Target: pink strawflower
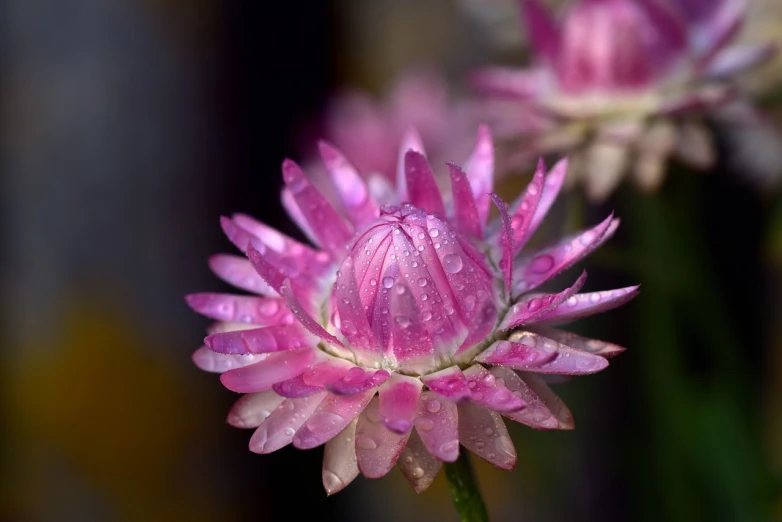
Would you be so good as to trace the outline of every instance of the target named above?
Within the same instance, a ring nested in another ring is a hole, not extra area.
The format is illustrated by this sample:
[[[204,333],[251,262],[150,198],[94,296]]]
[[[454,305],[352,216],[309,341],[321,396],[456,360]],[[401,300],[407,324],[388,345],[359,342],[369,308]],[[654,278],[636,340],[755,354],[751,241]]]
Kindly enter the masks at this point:
[[[544,153],[568,151],[575,165],[575,176],[584,183],[589,197],[600,201],[613,191],[626,171],[630,170],[636,183],[645,190],[655,190],[661,183],[668,157],[674,155],[698,168],[710,167],[714,159],[714,143],[704,124],[704,118],[729,101],[734,101],[738,93],[732,80],[736,74],[772,56],[772,45],[728,46],[742,22],[746,9],[745,0],[575,0],[561,18],[555,18],[536,0],[520,0],[536,64],[526,69],[490,68],[475,73],[474,84],[497,105],[489,104],[486,113],[501,136],[525,144],[517,146],[512,163],[523,162]]]
[[[316,189],[294,161],[283,162],[283,201],[290,215],[319,248],[304,245],[243,214],[221,219],[226,236],[247,256],[216,255],[209,262],[218,277],[257,296],[204,293],[187,295],[187,302],[197,311],[218,321],[192,358],[202,370],[221,373],[221,382],[229,389],[243,394],[227,417],[232,426],[256,429],[248,444],[255,453],[271,453],[291,443],[302,450],[325,444],[322,478],[328,494],[341,490],[360,473],[369,478],[382,477],[397,463],[417,492],[428,488],[443,463],[456,460],[461,445],[500,468],[512,469],[517,456],[501,416],[541,429],[573,429],[570,411],[546,384],[545,376],[590,374],[602,370],[621,347],[559,330],[552,326],[616,307],[636,296],[638,286],[600,292],[578,293],[586,279],[584,272],[571,287],[553,295],[540,291],[542,285],[604,243],[614,232],[619,222],[611,215],[595,227],[532,251],[523,249],[556,198],[565,177],[567,161],[559,161],[548,174],[541,162],[527,190],[509,207],[493,191],[493,146],[488,130],[482,126],[475,149],[463,170],[450,164],[451,196],[444,200],[427,160],[415,147],[406,151],[392,204],[382,204],[364,180],[340,151],[325,142],[320,144],[321,155],[341,204],[335,209]],[[487,226],[492,200],[501,217]]]

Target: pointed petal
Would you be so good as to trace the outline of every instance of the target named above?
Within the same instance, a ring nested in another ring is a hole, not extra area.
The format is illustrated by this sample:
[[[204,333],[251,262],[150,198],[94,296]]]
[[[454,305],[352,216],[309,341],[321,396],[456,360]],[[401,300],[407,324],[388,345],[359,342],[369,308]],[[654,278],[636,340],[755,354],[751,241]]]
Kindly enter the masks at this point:
[[[529,34],[530,43],[535,55],[546,59],[551,62],[556,61],[559,45],[560,37],[560,33],[557,25],[547,8],[542,5],[536,0],[523,0],[521,5],[523,14],[523,19],[527,34]]]
[[[298,399],[285,399],[261,424],[254,433],[249,442],[250,451],[262,454],[267,454],[277,450],[291,443],[296,432],[317,407],[327,394],[326,392]]]
[[[306,219],[294,197],[292,191],[288,188],[284,188],[281,192],[281,202],[286,211],[289,216],[297,226],[307,237],[314,245],[319,245],[318,239]]]
[[[452,401],[443,399],[437,394],[431,391],[427,391],[422,393],[422,399],[419,403],[418,414],[415,420],[416,431],[429,452],[440,460],[447,462],[453,462],[458,458],[459,452],[458,416],[456,404]]]
[[[429,453],[417,433],[413,432],[400,456],[399,465],[401,472],[417,493],[421,493],[427,489],[432,483],[442,467],[442,462]],[[458,449],[458,439],[456,445]]]
[[[473,193],[465,173],[455,164],[449,163],[452,190],[454,207],[454,219],[459,230],[464,233],[478,239],[482,238],[483,233],[482,224],[479,218],[478,211]]]
[[[563,158],[556,163],[546,176],[541,197],[530,223],[527,238],[529,240],[540,225],[556,199],[565,180],[568,169],[568,162],[567,158]]]
[[[504,277],[506,294],[510,295],[513,273],[513,257],[515,250],[513,240],[513,231],[510,218],[508,212],[508,205],[496,194],[492,193],[491,197],[500,214],[503,226],[503,231],[501,236],[502,256],[499,265]]]
[[[348,217],[357,230],[378,217],[379,213],[379,208],[377,203],[369,192],[367,185],[356,169],[339,150],[329,143],[321,141],[319,145],[320,154],[328,171],[339,198]]]
[[[266,258],[261,252],[248,243],[247,254],[250,262],[257,273],[263,280],[267,284],[279,294],[282,283],[286,277],[271,263]]]
[[[201,370],[214,373],[222,373],[237,368],[239,368],[253,364],[266,359],[266,354],[254,355],[229,355],[216,353],[206,346],[202,346],[192,354],[192,359],[195,365]]]
[[[704,73],[707,76],[714,79],[726,79],[738,73],[761,63],[769,59],[775,54],[776,50],[774,46],[770,44],[755,44],[753,45],[746,45],[736,46],[725,49],[716,55],[709,64]]]
[[[396,188],[398,196],[398,201],[409,201],[407,184],[406,163],[405,157],[409,150],[413,150],[425,156],[426,154],[424,150],[422,139],[416,129],[409,127],[406,131],[402,138],[398,157],[396,183]]]
[[[705,69],[720,51],[731,41],[738,31],[743,21],[747,7],[745,0],[726,0],[721,2],[717,9],[709,9],[710,16],[704,22],[699,29],[702,33],[701,41],[706,43],[702,47],[699,62]]]
[[[248,330],[232,331],[210,335],[205,338],[204,342],[213,351],[224,354],[258,354],[269,353],[300,349],[314,343],[312,338],[308,335],[297,325],[275,325],[266,327]]]
[[[445,398],[456,401],[469,397],[471,393],[466,377],[458,366],[454,366],[420,377],[425,385],[431,390]]]
[[[367,390],[375,388],[387,380],[390,374],[385,370],[365,370],[361,367],[355,366],[345,373],[345,375],[331,384],[327,385],[327,389],[334,394],[339,395],[352,395],[361,393]]]
[[[494,146],[489,128],[485,125],[479,125],[475,147],[464,168],[474,195],[482,227],[485,227],[489,214],[491,204],[489,195],[493,190],[494,164]]]
[[[340,254],[345,251],[353,234],[351,230],[336,211],[328,202],[314,187],[296,163],[290,160],[285,160],[282,167],[284,181],[296,202],[299,210],[320,244],[327,252]]]
[[[251,264],[246,258],[227,254],[218,254],[210,257],[208,262],[211,269],[219,278],[235,287],[258,294],[269,296],[276,296],[277,292],[266,283],[258,274]]]
[[[608,361],[603,357],[558,343],[553,340],[528,331],[520,331],[512,334],[507,342],[515,343],[514,348],[518,350],[523,349],[516,345],[523,345],[526,353],[539,353],[541,359],[545,359],[546,355],[555,355],[549,360],[541,363],[525,364],[521,361],[499,362],[494,364],[506,366],[519,370],[528,371],[536,373],[576,375],[591,374],[600,371],[608,366]]]
[[[332,495],[342,490],[354,480],[359,474],[357,463],[354,438],[358,419],[356,418],[350,423],[336,436],[325,444],[322,472],[322,482],[327,495]]]
[[[196,311],[208,317],[221,321],[248,323],[264,326],[287,323],[294,318],[281,299],[216,293],[195,293],[185,296],[188,305]]]
[[[381,350],[375,337],[364,308],[356,277],[354,256],[349,256],[344,261],[339,271],[337,282],[334,286],[334,293],[340,320],[339,328],[352,349],[368,353],[374,356],[381,354]]]
[[[533,344],[516,342],[504,340],[495,343],[474,359],[479,362],[494,365],[498,365],[524,369],[537,368],[549,362],[553,361],[556,357],[556,343],[551,343],[544,346],[541,342],[541,347],[537,347]]]
[[[418,408],[418,403],[421,396],[422,383],[419,378],[407,377],[395,372],[384,384],[379,387],[379,412],[381,420],[389,430],[401,434],[409,432],[412,428]]]
[[[286,398],[298,398],[310,396],[325,391],[323,386],[314,386],[306,383],[302,374],[293,378],[277,383],[272,386],[272,390],[277,394]]]
[[[375,390],[369,390],[359,394],[341,396],[328,394],[313,413],[296,433],[293,439],[293,445],[300,449],[311,449],[324,443],[338,434],[354,419],[362,412],[375,394]]]
[[[499,468],[509,470],[515,466],[517,456],[513,443],[499,414],[468,402],[458,405],[459,419],[459,437],[461,444],[478,456],[486,460]]]
[[[571,413],[560,398],[556,396],[540,378],[533,374],[525,373],[525,379],[511,369],[497,366],[490,369],[491,373],[516,395],[527,403],[527,408],[514,412],[503,412],[502,415],[536,429],[544,430],[563,429],[573,429],[573,421]]]
[[[425,156],[418,152],[411,150],[405,154],[404,162],[408,196],[408,201],[415,206],[439,217],[445,217],[445,212],[444,205],[440,191],[435,180],[434,174]]]
[[[537,210],[541,198],[544,191],[546,169],[542,159],[540,158],[535,172],[532,179],[526,188],[512,212],[509,213],[513,237],[513,256],[521,250],[528,240],[532,233],[532,220]]]
[[[619,289],[578,294],[571,296],[553,308],[537,317],[536,322],[559,324],[568,322],[616,308],[632,300],[638,293],[639,285]]]
[[[583,286],[586,280],[586,272],[584,271],[574,284],[570,287],[556,294],[547,294],[530,296],[512,306],[503,320],[499,328],[503,330],[508,330],[519,326],[523,324],[541,321],[541,317],[545,314],[559,307],[564,303],[569,301]]]
[[[227,419],[227,423],[232,426],[238,428],[257,428],[282,402],[285,398],[270,390],[265,392],[246,394],[241,397],[235,402],[228,415]]]
[[[389,431],[380,420],[378,399],[373,399],[359,417],[356,432],[356,440],[355,444],[358,466],[362,474],[368,478],[379,478],[385,475],[391,470],[398,459],[410,436],[410,432],[403,434],[399,434]]]
[[[494,375],[481,365],[475,364],[463,372],[468,380],[472,393],[470,399],[475,403],[488,409],[500,412],[517,411],[526,407],[526,403],[514,394],[501,383],[497,381]]]
[[[344,347],[341,341],[329,333],[309,315],[299,302],[294,293],[289,279],[285,279],[282,283],[279,290],[284,299],[287,306],[299,322],[311,333],[331,345],[339,347]]]
[[[617,355],[626,349],[621,346],[596,339],[586,338],[570,332],[559,330],[549,326],[539,325],[535,324],[530,329],[536,333],[577,350],[580,350],[607,358]]]
[[[230,390],[242,393],[250,393],[264,391],[270,389],[273,384],[295,377],[305,371],[316,358],[316,353],[312,348],[294,351],[280,352],[267,355],[265,359],[252,365],[227,371],[221,375],[220,379],[224,386]]]
[[[565,238],[528,256],[520,261],[517,266],[519,280],[515,282],[514,289],[517,295],[532,290],[573,265],[601,246],[605,241],[611,237],[618,226],[620,220],[614,219],[612,213],[608,218],[593,228]]]

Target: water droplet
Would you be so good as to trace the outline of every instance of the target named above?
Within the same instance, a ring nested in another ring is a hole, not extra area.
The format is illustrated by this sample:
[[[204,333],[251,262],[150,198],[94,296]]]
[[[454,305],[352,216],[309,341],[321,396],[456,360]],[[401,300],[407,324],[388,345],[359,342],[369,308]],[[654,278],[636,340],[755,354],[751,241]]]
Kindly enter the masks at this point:
[[[421,294],[420,299],[423,301],[427,301],[428,299],[428,295],[426,293],[422,293],[424,294]]]
[[[533,260],[530,266],[531,270],[537,273],[542,273],[546,272],[552,268],[554,264],[554,258],[550,255],[545,254],[537,257]]]
[[[568,307],[574,307],[578,305],[578,298],[574,296],[573,296],[569,298],[566,303]]]
[[[343,481],[333,472],[328,470],[324,470],[322,474],[322,478],[325,490],[329,495],[339,490],[344,487]]]
[[[424,321],[428,321],[432,319],[432,313],[429,311],[424,311],[422,315],[422,320]]]
[[[427,403],[427,410],[432,413],[434,413],[438,412],[441,408],[441,404],[438,399],[433,399]]]
[[[470,311],[472,311],[475,307],[477,299],[474,295],[468,295],[464,300],[464,304],[465,310]]]
[[[377,284],[377,280],[373,278],[374,279],[370,279],[370,285],[372,286],[376,286]]]
[[[484,434],[487,436],[491,436],[495,433],[494,432],[492,428],[487,428],[484,430]]]
[[[492,386],[495,384],[496,380],[495,376],[493,374],[489,373],[483,378],[483,383],[487,386]]]
[[[423,468],[419,467],[415,467],[411,472],[411,474],[414,478],[418,479],[424,476],[424,472]]]
[[[429,230],[429,235],[433,238],[435,238],[439,236],[440,232],[437,228]]]
[[[357,333],[357,329],[355,325],[350,321],[345,320],[341,324],[341,329],[344,334],[348,336],[352,336],[356,334]]]
[[[425,287],[427,284],[427,279],[425,278],[419,278],[417,282],[419,287]]]
[[[600,294],[598,293],[594,293],[590,295],[589,301],[594,304],[599,302],[601,299]]]
[[[279,309],[279,303],[275,300],[264,300],[259,307],[259,312],[263,315],[268,317],[276,314]]]
[[[582,245],[587,246],[591,244],[594,241],[595,237],[595,233],[592,231],[587,231],[579,237],[579,240]]]
[[[368,435],[362,433],[357,435],[356,444],[357,446],[362,449],[371,451],[377,449],[378,445],[376,441]]]
[[[285,436],[290,437],[294,436],[295,432],[295,431],[293,428],[289,427],[286,428],[285,428],[283,434],[284,432]]]
[[[411,321],[408,317],[404,316],[397,316],[396,318],[395,316],[395,321],[399,326],[399,327],[403,329],[407,329],[410,325]]]
[[[449,302],[448,304],[444,305],[443,309],[447,315],[452,315],[454,312],[455,311],[453,305],[452,306]]]
[[[463,267],[463,261],[461,257],[457,254],[447,254],[443,259],[443,266],[446,272],[453,274],[455,274],[461,271]]]
[[[389,289],[393,286],[394,282],[393,278],[389,276],[383,278],[382,283],[384,288]]]
[[[527,307],[530,312],[533,312],[539,309],[540,309],[543,304],[543,303],[542,299],[538,298],[534,298],[527,302]]]

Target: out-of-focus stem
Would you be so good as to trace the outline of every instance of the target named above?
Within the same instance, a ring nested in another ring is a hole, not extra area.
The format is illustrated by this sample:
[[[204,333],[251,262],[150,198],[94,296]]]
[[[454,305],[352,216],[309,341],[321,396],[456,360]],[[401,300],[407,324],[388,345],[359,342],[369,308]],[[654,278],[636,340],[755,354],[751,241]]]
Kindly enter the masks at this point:
[[[488,522],[488,514],[479,490],[467,451],[462,451],[455,462],[445,464],[445,472],[454,505],[462,522]]]

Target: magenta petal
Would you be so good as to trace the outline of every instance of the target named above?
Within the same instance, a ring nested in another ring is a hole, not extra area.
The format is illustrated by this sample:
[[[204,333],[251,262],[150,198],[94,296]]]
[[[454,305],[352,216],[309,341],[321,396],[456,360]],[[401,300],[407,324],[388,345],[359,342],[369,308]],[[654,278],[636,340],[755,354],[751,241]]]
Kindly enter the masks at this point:
[[[633,299],[638,293],[639,285],[619,289],[604,291],[585,293],[573,295],[559,304],[554,308],[537,317],[536,322],[559,323],[564,323],[613,309],[626,303]]]
[[[423,493],[432,483],[442,467],[442,461],[439,460],[428,451],[421,440],[418,433],[412,432],[406,446],[400,456],[398,463],[401,472],[417,493]],[[458,449],[458,439],[456,445]]]
[[[573,429],[572,416],[562,400],[557,397],[539,377],[532,374],[525,374],[524,380],[519,374],[508,368],[497,366],[490,369],[491,373],[509,389],[527,403],[527,408],[514,412],[501,412],[506,417],[536,429],[544,430],[563,429]]]
[[[264,391],[270,389],[273,384],[292,378],[304,372],[316,358],[316,353],[312,348],[294,351],[280,352],[267,355],[265,359],[255,364],[230,370],[222,374],[220,378],[224,386],[230,390],[242,393],[250,393]]]
[[[266,283],[258,274],[252,265],[246,258],[227,254],[218,254],[210,257],[209,262],[210,268],[219,278],[235,287],[258,294],[270,296],[274,296],[278,293]]]
[[[470,383],[468,385],[472,392],[470,399],[475,403],[479,405],[498,412],[518,411],[526,406],[525,402],[505,387],[503,383],[498,382],[494,375],[482,366],[475,364],[463,372]]]
[[[353,256],[346,258],[340,268],[334,288],[334,294],[340,319],[340,330],[352,348],[359,351],[365,351],[375,355],[381,352],[368,320],[361,298],[361,293],[357,282]],[[377,285],[377,278],[374,283]],[[365,294],[370,293],[365,290]]]
[[[452,190],[454,206],[454,219],[459,230],[464,233],[478,239],[482,238],[483,233],[481,220],[479,219],[477,206],[468,180],[465,173],[455,164],[449,163]]]
[[[249,323],[266,326],[288,322],[294,318],[281,299],[213,293],[195,293],[187,295],[185,299],[191,308],[208,317],[221,321]]]
[[[519,370],[529,371],[534,373],[576,375],[596,373],[608,366],[608,362],[604,357],[570,347],[550,339],[531,332],[515,332],[507,342],[514,343],[513,349],[519,350],[523,348],[516,345],[523,345],[524,353],[539,353],[541,358],[545,358],[547,353],[555,355],[550,360],[542,363],[524,364],[522,360],[514,360],[507,358],[502,362],[494,363],[499,365],[506,366]],[[499,360],[501,348],[497,348],[493,356]]]
[[[361,413],[375,394],[374,390],[369,390],[359,394],[342,396],[328,394],[313,413],[296,433],[293,439],[293,445],[300,449],[309,449],[321,445],[339,433],[354,419]]]
[[[493,190],[494,164],[494,148],[490,131],[487,125],[480,125],[478,131],[476,145],[470,157],[467,161],[464,170],[471,185],[482,228],[486,224],[489,214],[491,204],[489,195]]]
[[[388,429],[396,433],[403,434],[411,430],[418,407],[418,402],[420,398],[422,382],[418,379],[395,373],[379,388],[379,413],[382,421]]]
[[[284,299],[287,306],[302,326],[314,335],[334,346],[340,347],[344,347],[341,341],[329,333],[309,315],[299,302],[294,293],[289,279],[285,279],[281,285],[279,290]]]
[[[345,360],[334,357],[329,357],[326,361],[312,366],[309,370],[302,374],[302,378],[304,383],[311,386],[325,386],[334,382],[344,376],[351,368],[355,367],[355,365]]]
[[[290,189],[286,187],[281,192],[281,200],[282,204],[289,216],[296,224],[299,230],[301,230],[314,245],[319,245],[318,239],[300,209]]]
[[[517,456],[515,448],[510,438],[504,423],[499,414],[469,402],[458,405],[459,419],[459,437],[461,444],[481,458],[502,469],[511,470],[515,465]]]
[[[440,191],[435,180],[434,174],[425,156],[418,152],[411,150],[405,154],[404,162],[408,196],[408,201],[415,206],[439,217],[445,217],[445,212],[444,205]]]
[[[271,453],[291,443],[296,432],[317,407],[327,394],[326,392],[298,399],[285,399],[261,424],[254,433],[249,442],[249,449],[253,452],[263,454]]]
[[[471,394],[467,379],[461,370],[458,366],[454,366],[420,377],[427,387],[439,395],[446,398],[457,401],[469,397]]]
[[[513,231],[510,218],[508,212],[508,205],[496,194],[492,193],[490,196],[501,215],[503,230],[501,237],[502,256],[499,265],[504,277],[506,293],[510,295],[513,273],[513,258],[515,250],[513,240]]]
[[[406,130],[402,138],[398,158],[396,181],[396,186],[398,197],[398,201],[408,201],[407,179],[405,158],[408,151],[413,150],[425,156],[425,153],[422,140],[419,134],[415,129],[411,127]]]
[[[285,398],[270,390],[265,392],[245,394],[236,401],[230,411],[227,418],[227,423],[232,426],[239,428],[257,428],[280,404]]]
[[[557,197],[563,185],[567,172],[568,166],[568,162],[567,158],[563,158],[555,164],[553,168],[548,173],[545,179],[542,194],[529,226],[528,238],[530,238],[538,228],[550,209]]]
[[[298,325],[276,325],[266,327],[247,330],[230,331],[211,335],[205,338],[205,344],[212,350],[218,353],[229,354],[258,354],[300,349],[301,348],[314,343],[311,337],[304,332]]]
[[[268,261],[262,253],[250,244],[248,244],[247,253],[250,262],[257,273],[266,283],[278,293],[280,292],[280,288],[285,277],[273,264]]]
[[[524,0],[521,5],[523,13],[526,30],[529,35],[531,45],[536,55],[544,58],[552,62],[556,59],[559,46],[560,34],[555,21],[546,7],[542,6],[537,0]]]
[[[510,222],[512,230],[513,243],[513,256],[522,249],[529,239],[534,231],[532,227],[533,219],[537,211],[541,197],[544,191],[546,170],[542,158],[539,159],[537,167],[533,177],[510,216]]]
[[[517,276],[514,289],[518,294],[529,291],[544,283],[561,272],[569,268],[603,244],[606,240],[612,236],[618,225],[618,219],[614,219],[612,213],[608,218],[593,228],[565,238],[555,244],[538,251],[519,262]]]
[[[533,295],[528,297],[524,300],[513,305],[509,310],[499,327],[501,330],[508,330],[530,322],[538,322],[542,316],[560,306],[571,299],[583,286],[586,280],[586,272],[584,271],[573,285],[563,291],[556,294]]]
[[[715,57],[738,32],[744,17],[746,9],[746,0],[726,0],[721,2],[718,8],[709,10],[710,15],[699,29],[705,36],[701,39],[707,43],[700,50],[701,55],[699,61],[703,67],[707,67]]]
[[[263,360],[267,357],[265,354],[257,355],[230,355],[217,353],[213,351],[206,346],[202,346],[192,354],[192,359],[196,366],[204,371],[216,373],[222,373],[234,369],[251,365]]]
[[[499,98],[506,98],[515,100],[519,99],[523,100],[532,98],[539,94],[546,85],[546,72],[538,68],[521,69],[504,67],[491,66],[482,68],[469,74],[469,83],[477,89],[482,94]]]
[[[277,383],[272,386],[273,391],[280,396],[287,398],[298,398],[305,397],[325,391],[323,386],[314,386],[306,383],[302,374],[296,377]]]
[[[328,390],[337,395],[351,395],[361,393],[372,388],[375,388],[384,382],[389,378],[389,372],[385,370],[365,370],[360,367],[356,366],[346,372],[344,376],[327,386]]]
[[[357,229],[367,224],[378,217],[379,211],[377,203],[371,195],[365,182],[353,165],[349,162],[341,152],[329,143],[319,142],[320,154],[328,171],[339,198],[348,217]]]
[[[532,341],[523,343],[504,340],[496,342],[474,359],[478,362],[495,365],[508,366],[514,368],[528,369],[535,368],[552,361],[556,358],[556,343],[551,343],[544,346],[541,341],[541,347],[536,347]]]
[[[322,247],[330,253],[342,253],[346,249],[353,234],[342,218],[328,202],[314,187],[296,163],[290,160],[285,160],[282,167],[284,181],[296,202],[299,210]]]
[[[398,459],[410,436],[410,432],[403,434],[394,433],[386,428],[384,424],[380,422],[378,400],[374,398],[359,417],[356,432],[356,439],[355,444],[358,466],[362,474],[368,478],[379,478],[385,475],[391,470]]]
[[[416,430],[429,452],[442,461],[453,462],[458,458],[459,450],[458,417],[456,404],[449,400],[445,400],[432,391],[425,391],[422,395],[415,423]]]
[[[625,348],[616,344],[580,336],[571,332],[564,331],[548,326],[535,324],[529,328],[534,332],[577,350],[581,350],[593,354],[608,358],[617,355],[625,350]]]
[[[322,471],[322,482],[327,495],[332,495],[342,490],[354,480],[359,474],[357,463],[354,438],[356,430],[357,420],[356,418],[336,436],[325,444]]]

